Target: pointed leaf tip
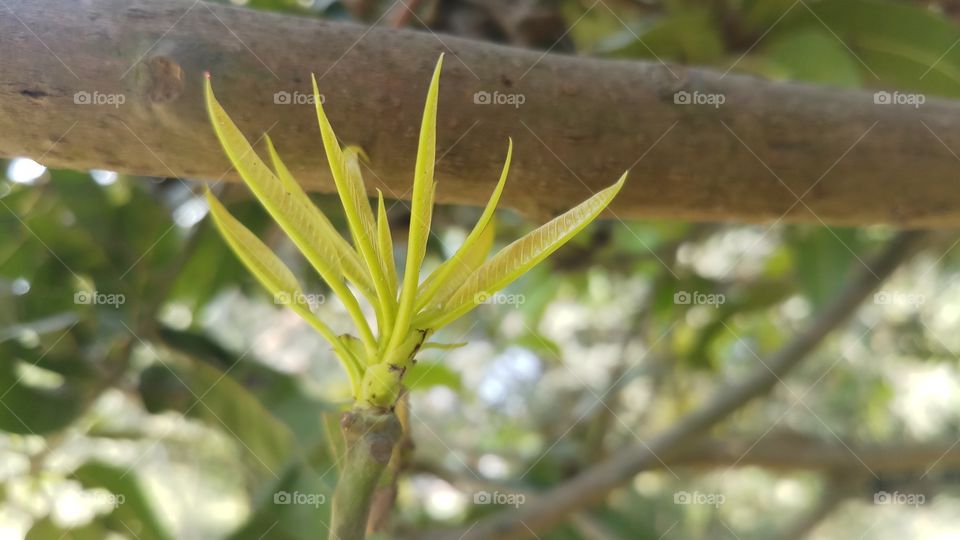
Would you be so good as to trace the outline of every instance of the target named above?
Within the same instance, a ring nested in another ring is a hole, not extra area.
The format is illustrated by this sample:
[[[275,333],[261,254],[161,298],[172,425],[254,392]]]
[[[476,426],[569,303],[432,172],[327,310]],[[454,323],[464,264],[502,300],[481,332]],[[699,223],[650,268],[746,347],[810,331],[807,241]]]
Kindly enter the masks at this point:
[[[547,223],[506,247],[475,270],[445,302],[442,307],[426,311],[414,322],[421,327],[436,329],[442,327],[469,311],[486,298],[505,287],[562,246],[600,214],[619,192],[627,176],[625,172],[616,183],[598,192],[574,208]]]

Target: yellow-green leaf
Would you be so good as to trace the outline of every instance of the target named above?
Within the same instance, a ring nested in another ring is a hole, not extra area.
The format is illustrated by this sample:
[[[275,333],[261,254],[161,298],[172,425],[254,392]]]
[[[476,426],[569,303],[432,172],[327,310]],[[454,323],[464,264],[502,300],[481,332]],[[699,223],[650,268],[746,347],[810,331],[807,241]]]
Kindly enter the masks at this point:
[[[373,213],[367,197],[359,162],[360,148],[351,146],[344,149],[343,156],[346,184],[344,188],[346,193],[340,195],[345,208],[350,208],[355,220],[356,225],[351,225],[351,229],[355,242],[369,245],[372,253],[376,236]]]
[[[627,176],[625,172],[617,183],[597,193],[576,207],[509,245],[475,271],[441,308],[428,311],[415,322],[415,327],[435,329],[451,322],[469,311],[484,299],[508,285],[564,244],[594,219],[612,200],[621,188]]]
[[[418,298],[416,310],[418,313],[428,306],[435,309],[442,307],[446,300],[462,286],[470,275],[486,261],[494,242],[496,226],[495,219],[488,219],[484,228],[475,238],[471,245],[467,246],[466,240],[457,253],[457,258],[448,259],[444,264],[448,265],[448,270],[443,277],[443,283],[439,283],[438,272],[435,272],[425,280],[421,288],[435,291],[430,296],[424,295]],[[468,247],[464,251],[464,246]]]
[[[358,156],[359,150],[353,146],[342,150],[332,126],[324,111],[316,77],[312,76],[315,107],[324,149],[339,196],[343,206],[355,245],[362,257],[372,278],[378,301],[374,303],[378,308],[378,319],[381,328],[392,327],[396,301],[395,297],[391,296],[374,248],[373,219],[360,172]]]
[[[264,135],[272,165],[280,181],[292,199],[302,205],[306,213],[313,214],[310,219],[314,222],[323,242],[329,242],[335,250],[338,258],[341,262],[341,268],[345,276],[358,287],[362,294],[372,303],[376,301],[375,291],[370,278],[357,253],[350,245],[337,231],[329,220],[312,202],[280,157],[269,135]]]
[[[453,256],[438,267],[422,284],[418,296],[415,312],[420,312],[426,305],[440,303],[447,295],[438,293],[442,288],[451,294],[461,283],[463,279],[480,265],[486,257],[492,244],[494,227],[486,228],[493,217],[507,178],[512,156],[513,142],[509,139],[507,154],[500,178],[497,185],[476,225],[458,250]],[[485,249],[475,249],[485,232],[488,237]]]
[[[316,317],[307,304],[300,300],[304,298],[299,282],[286,265],[255,235],[234,217],[229,212],[208,190],[206,196],[212,218],[221,234],[231,249],[254,276],[278,302],[288,305],[316,329],[334,348],[349,371],[353,371],[348,362],[351,355],[343,346],[331,329]]]
[[[392,327],[396,306],[395,288],[391,288],[385,276],[376,245],[377,233],[373,212],[367,197],[360,168],[359,157],[360,150],[356,147],[347,147],[342,153],[345,185],[337,187],[347,216],[354,242],[360,251],[374,282],[380,306],[385,319],[381,321],[381,328]]]
[[[368,350],[373,351],[376,347],[373,335],[353,294],[342,280],[343,263],[329,238],[325,240],[316,220],[316,214],[307,211],[302,204],[296,202],[288,194],[283,184],[259,157],[216,99],[209,78],[205,82],[205,92],[208,112],[216,134],[228,157],[244,181],[272,217],[282,228],[343,303],[350,314]]]
[[[429,235],[432,213],[432,204],[435,191],[434,173],[436,146],[436,119],[437,113],[439,80],[443,58],[442,54],[436,65],[427,95],[421,127],[415,170],[406,261],[397,317],[388,351],[398,347],[410,327],[419,281],[419,273],[424,256]]]
[[[396,297],[398,282],[394,256],[392,236],[386,210],[382,192],[378,188],[378,204],[377,233],[378,253],[385,276],[388,281],[392,295]]]
[[[300,283],[286,265],[255,235],[235,218],[228,211],[208,189],[206,196],[211,215],[221,234],[233,251],[268,291],[275,296],[282,295],[291,296],[301,294]]]

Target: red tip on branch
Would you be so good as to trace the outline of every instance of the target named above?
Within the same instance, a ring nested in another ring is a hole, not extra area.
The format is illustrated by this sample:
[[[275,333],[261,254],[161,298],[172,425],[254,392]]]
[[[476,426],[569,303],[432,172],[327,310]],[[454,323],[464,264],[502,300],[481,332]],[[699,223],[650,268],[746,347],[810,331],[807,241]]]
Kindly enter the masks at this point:
[[[210,80],[211,76],[210,72],[205,70],[203,73],[205,78]]]

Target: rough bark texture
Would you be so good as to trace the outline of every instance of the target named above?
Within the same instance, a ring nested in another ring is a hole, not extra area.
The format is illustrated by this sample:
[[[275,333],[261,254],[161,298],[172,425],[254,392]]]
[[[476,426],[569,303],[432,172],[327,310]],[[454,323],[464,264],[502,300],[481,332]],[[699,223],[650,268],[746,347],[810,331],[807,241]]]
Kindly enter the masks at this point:
[[[234,178],[207,122],[201,99],[202,71],[211,71],[218,96],[239,125],[254,139],[269,130],[294,172],[311,190],[332,190],[310,104],[274,104],[275,92],[287,92],[291,102],[308,95],[310,72],[317,73],[332,121],[344,142],[362,145],[372,159],[369,187],[383,189],[388,196],[404,198],[410,186],[421,111],[431,69],[440,51],[449,52],[441,85],[439,137],[438,202],[476,204],[485,200],[497,179],[509,135],[517,142],[512,176],[504,197],[507,206],[541,217],[563,210],[632,169],[632,177],[611,208],[619,218],[769,221],[786,214],[785,220],[847,224],[886,223],[915,226],[960,226],[960,164],[949,148],[960,149],[960,104],[932,99],[919,108],[874,104],[871,93],[767,82],[747,77],[648,62],[607,61],[535,52],[420,32],[390,30],[282,16],[188,0],[6,0],[0,26],[0,156],[30,156],[50,166],[111,169],[131,173],[213,180]],[[726,102],[720,107],[674,104],[674,92],[723,93]],[[477,91],[524,95],[522,106],[473,103]],[[76,95],[101,102],[124,96],[120,106],[74,103]]]

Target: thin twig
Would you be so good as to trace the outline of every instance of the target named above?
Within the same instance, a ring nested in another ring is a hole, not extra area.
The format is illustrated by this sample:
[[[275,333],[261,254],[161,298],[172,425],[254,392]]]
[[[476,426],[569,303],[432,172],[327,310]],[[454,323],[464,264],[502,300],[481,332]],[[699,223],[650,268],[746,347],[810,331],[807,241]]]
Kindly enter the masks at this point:
[[[900,232],[881,254],[859,272],[819,314],[805,331],[799,334],[765,362],[766,366],[739,383],[723,387],[701,406],[679,420],[670,429],[646,442],[624,449],[607,460],[587,469],[569,481],[552,489],[519,509],[499,513],[472,525],[469,530],[438,534],[430,538],[473,540],[527,538],[531,531],[545,531],[567,519],[571,513],[596,503],[611,491],[629,481],[638,472],[655,465],[726,418],[752,400],[770,391],[834,330],[850,317],[877,286],[910,257],[925,236],[921,231]]]

